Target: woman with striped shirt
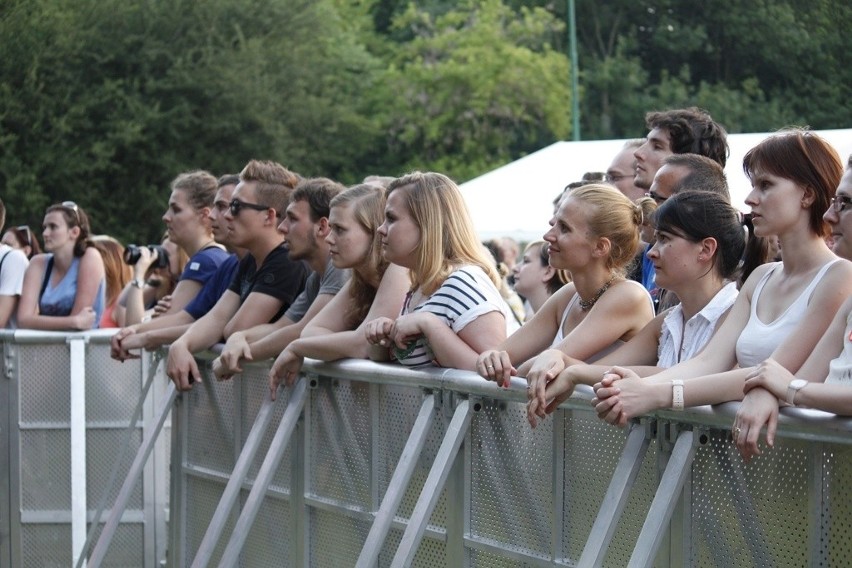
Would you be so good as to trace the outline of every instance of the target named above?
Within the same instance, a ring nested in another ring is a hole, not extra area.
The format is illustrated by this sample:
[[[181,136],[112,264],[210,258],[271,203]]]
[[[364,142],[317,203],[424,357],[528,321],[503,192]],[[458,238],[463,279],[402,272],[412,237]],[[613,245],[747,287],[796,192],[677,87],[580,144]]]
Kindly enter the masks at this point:
[[[407,366],[435,365],[473,370],[479,353],[500,344],[517,326],[507,305],[498,292],[499,276],[474,232],[468,211],[458,188],[454,182],[442,174],[414,172],[392,182],[388,189],[384,223],[378,228],[386,261],[409,268],[411,288],[406,297],[400,316],[395,319],[380,317],[368,323],[366,333],[369,342],[389,349],[396,360]]]

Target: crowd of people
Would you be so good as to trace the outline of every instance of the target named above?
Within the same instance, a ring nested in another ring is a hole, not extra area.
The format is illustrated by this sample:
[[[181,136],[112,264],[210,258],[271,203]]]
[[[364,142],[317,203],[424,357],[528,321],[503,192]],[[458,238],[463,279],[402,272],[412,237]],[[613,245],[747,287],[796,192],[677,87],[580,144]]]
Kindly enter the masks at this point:
[[[277,163],[251,160],[239,174],[216,178],[205,170],[182,173],[172,182],[162,243],[123,247],[113,238],[92,235],[87,213],[73,201],[54,204],[45,211],[41,245],[27,225],[7,230],[0,245],[0,324],[10,329],[75,330],[115,327],[110,353],[121,361],[168,344],[167,374],[183,392],[202,379],[194,353],[225,343],[211,370],[220,381],[233,378],[248,361],[274,360],[268,376],[271,396],[296,379],[304,359],[366,358],[414,367],[433,365],[470,370],[505,387],[513,376],[527,377],[528,419],[533,427],[559,406],[579,384],[593,385],[595,410],[604,421],[620,425],[653,410],[742,400],[731,435],[746,460],[760,453],[759,436],[764,426],[768,445],[773,445],[779,407],[793,405],[852,415],[852,219],[845,218],[852,203],[852,156],[845,171],[836,150],[811,131],[791,129],[770,136],[746,153],[742,168],[752,185],[746,216],[732,206],[723,168],[728,155],[725,129],[700,108],[648,113],[646,139],[629,141],[603,172],[569,184],[555,201],[550,231],[522,250],[510,239],[480,243],[458,186],[443,173],[413,172],[397,178],[373,176],[349,188],[327,178],[304,178]],[[6,212],[0,203],[0,228]]]

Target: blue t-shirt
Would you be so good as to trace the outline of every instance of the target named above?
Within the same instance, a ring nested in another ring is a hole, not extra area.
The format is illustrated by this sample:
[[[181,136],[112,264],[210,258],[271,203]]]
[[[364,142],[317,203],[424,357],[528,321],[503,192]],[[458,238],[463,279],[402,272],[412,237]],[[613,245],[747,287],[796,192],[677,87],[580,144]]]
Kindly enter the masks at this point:
[[[231,254],[221,263],[212,277],[208,278],[199,292],[188,305],[183,309],[196,320],[200,318],[210,310],[229,287],[239,266],[239,260],[236,255]]]
[[[185,280],[191,280],[196,281],[203,285],[212,277],[216,274],[219,266],[229,257],[229,253],[221,248],[214,246],[209,246],[198,251],[189,259],[179,279],[180,281]]]
[[[50,273],[46,273],[44,277],[48,282],[39,300],[39,315],[54,316],[67,316],[71,314],[76,297],[80,258],[75,256],[68,271],[60,282],[54,287],[50,281]],[[92,307],[96,313],[94,329],[98,328],[102,317],[105,305],[105,282],[103,278],[99,285],[94,304]],[[52,254],[47,253],[47,261],[51,267],[52,273]]]

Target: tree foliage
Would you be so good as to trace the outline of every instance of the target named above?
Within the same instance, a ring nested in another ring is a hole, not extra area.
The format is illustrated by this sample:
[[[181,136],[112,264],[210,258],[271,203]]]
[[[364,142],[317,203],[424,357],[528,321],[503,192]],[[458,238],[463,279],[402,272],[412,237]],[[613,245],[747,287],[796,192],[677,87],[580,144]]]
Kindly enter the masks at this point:
[[[0,6],[0,192],[9,210],[9,222],[39,225],[46,204],[72,198],[92,213],[95,230],[136,242],[158,238],[170,180],[181,171],[203,168],[218,174],[237,172],[251,158],[274,159],[305,175],[327,175],[350,184],[371,173],[396,175],[410,169],[436,169],[463,181],[571,134],[566,2],[543,0],[264,0],[5,0]],[[685,105],[701,105],[732,132],[772,130],[794,122],[821,129],[852,125],[852,73],[843,39],[852,22],[852,5],[838,0],[781,0],[733,3],[723,0],[576,0],[579,43],[581,120],[584,139],[642,136],[645,111]]]

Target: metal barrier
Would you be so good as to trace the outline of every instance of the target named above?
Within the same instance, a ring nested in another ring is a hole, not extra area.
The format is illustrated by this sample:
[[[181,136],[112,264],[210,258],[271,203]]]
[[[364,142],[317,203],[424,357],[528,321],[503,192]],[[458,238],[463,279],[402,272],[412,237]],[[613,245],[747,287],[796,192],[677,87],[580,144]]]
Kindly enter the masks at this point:
[[[352,360],[331,364],[307,361],[299,387],[282,391],[276,404],[268,403],[266,368],[255,365],[233,381],[215,382],[205,367],[206,381],[179,399],[173,419],[170,566],[224,566],[790,566],[846,564],[852,550],[852,507],[847,488],[852,486],[851,421],[815,411],[783,410],[776,448],[744,465],[728,435],[736,404],[654,414],[635,424],[628,434],[598,421],[587,402],[591,392],[584,388],[534,431],[526,424],[524,383],[503,390],[472,374],[454,370],[415,371],[394,365]]]
[[[0,566],[27,567],[66,567],[76,565],[99,504],[105,501],[108,508],[115,502],[118,486],[104,496],[114,469],[119,483],[124,479],[140,441],[149,435],[145,427],[155,410],[154,403],[167,387],[160,372],[142,409],[141,417],[130,432],[130,420],[149,371],[150,358],[119,363],[109,358],[109,330],[71,334],[19,330],[0,332],[3,352],[4,376],[0,384],[0,464]],[[156,567],[166,557],[169,436],[154,447],[154,458],[141,467],[141,480],[126,491],[127,510],[115,522],[111,548],[103,557],[103,566]],[[95,526],[95,534],[101,531],[109,513]],[[122,451],[129,434],[129,451]]]

